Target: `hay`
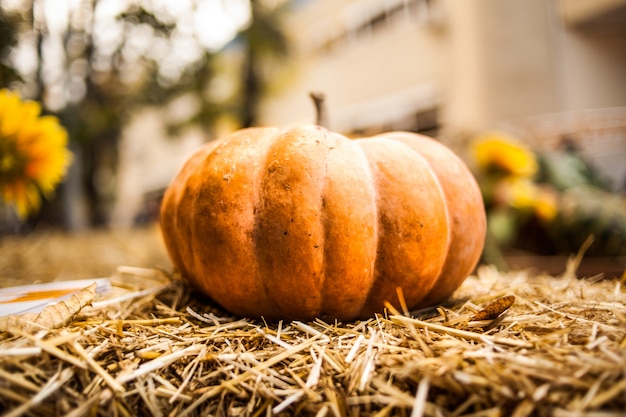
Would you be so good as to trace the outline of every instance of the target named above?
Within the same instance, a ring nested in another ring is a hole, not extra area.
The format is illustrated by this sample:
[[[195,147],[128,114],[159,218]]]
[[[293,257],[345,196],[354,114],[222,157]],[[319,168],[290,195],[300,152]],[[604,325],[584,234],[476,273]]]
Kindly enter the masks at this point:
[[[0,334],[0,409],[8,416],[35,415],[170,416],[237,415],[385,416],[390,415],[423,416],[619,416],[626,410],[626,294],[620,280],[578,279],[569,271],[559,278],[523,272],[502,273],[484,265],[464,283],[445,306],[407,313],[401,301],[392,299],[385,314],[352,323],[298,322],[269,323],[232,317],[205,300],[193,296],[187,286],[175,276],[151,269],[123,268],[111,278],[117,291],[97,300],[70,323],[55,330],[38,330],[32,333],[17,329]]]

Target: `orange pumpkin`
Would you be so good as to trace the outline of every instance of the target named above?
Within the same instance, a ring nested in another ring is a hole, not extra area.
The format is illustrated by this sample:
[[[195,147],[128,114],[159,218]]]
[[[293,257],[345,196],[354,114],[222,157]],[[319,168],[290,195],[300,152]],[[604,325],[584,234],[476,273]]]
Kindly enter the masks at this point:
[[[161,210],[161,225],[166,246],[175,265],[192,284],[229,311],[237,315],[270,319],[311,319],[316,318],[347,320],[365,317],[383,310],[385,301],[398,305],[397,287],[401,288],[408,307],[412,309],[441,302],[451,294],[473,270],[482,251],[486,226],[482,197],[472,174],[452,151],[430,137],[406,132],[394,132],[368,138],[352,140],[317,126],[289,128],[251,128],[238,131],[225,138],[208,143],[193,155],[166,191]]]

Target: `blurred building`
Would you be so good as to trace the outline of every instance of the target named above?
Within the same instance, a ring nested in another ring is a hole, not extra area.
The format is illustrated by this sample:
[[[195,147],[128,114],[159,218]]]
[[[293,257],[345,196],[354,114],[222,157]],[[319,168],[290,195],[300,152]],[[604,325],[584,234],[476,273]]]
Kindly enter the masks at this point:
[[[395,129],[418,131],[450,137],[469,135],[481,130],[499,127],[521,130],[528,138],[551,146],[569,134],[593,158],[609,158],[610,169],[617,180],[626,176],[626,100],[626,0],[298,0],[294,4],[288,27],[295,46],[292,64],[276,86],[277,90],[263,105],[262,121],[266,124],[284,125],[314,121],[313,107],[308,95],[312,90],[326,94],[331,128],[347,133],[363,134]]]
[[[182,167],[184,163],[206,140],[205,135],[197,126],[190,126],[175,135],[168,132],[167,123],[174,123],[187,118],[194,104],[189,102],[187,95],[163,108],[147,107],[133,115],[120,138],[120,148],[116,179],[113,183],[116,198],[112,208],[109,221],[111,226],[119,228],[127,228],[136,224],[149,223],[157,219],[163,192]]]
[[[626,19],[626,0],[292,0],[291,13],[286,16],[287,30],[294,48],[290,57],[275,74],[270,93],[261,105],[260,124],[283,126],[315,122],[314,108],[309,92],[325,93],[331,129],[351,135],[365,135],[391,130],[417,131],[436,136],[455,147],[477,132],[499,128],[511,131],[539,146],[555,147],[565,139],[575,142],[586,157],[612,179],[617,188],[626,184]],[[142,217],[153,218],[154,198],[158,198],[190,153],[206,139],[201,132],[186,132],[183,139],[168,139],[166,120],[189,106],[175,102],[180,109],[150,110],[136,115],[123,136],[116,194],[118,198],[112,217],[112,224],[123,226],[134,224]],[[224,102],[236,95],[241,54],[238,42],[231,42],[220,53],[221,74],[211,84],[210,97],[217,102]],[[214,128],[214,138],[225,135],[238,126],[228,118]]]

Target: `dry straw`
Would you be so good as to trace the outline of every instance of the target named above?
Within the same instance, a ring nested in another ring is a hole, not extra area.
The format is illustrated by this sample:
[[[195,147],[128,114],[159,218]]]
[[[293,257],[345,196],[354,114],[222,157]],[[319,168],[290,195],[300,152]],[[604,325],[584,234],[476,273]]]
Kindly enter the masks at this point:
[[[76,318],[54,330],[13,327],[0,334],[0,410],[7,417],[27,415],[104,416],[308,415],[315,416],[572,416],[623,416],[626,409],[626,296],[623,279],[577,279],[572,272],[574,265],[562,276],[556,277],[520,272],[504,274],[485,266],[466,281],[445,306],[407,313],[400,291],[397,300],[391,300],[385,314],[352,323],[298,322],[269,323],[232,317],[202,299],[193,296],[188,286],[178,279],[155,270],[124,269],[112,278],[117,291],[81,310]]]

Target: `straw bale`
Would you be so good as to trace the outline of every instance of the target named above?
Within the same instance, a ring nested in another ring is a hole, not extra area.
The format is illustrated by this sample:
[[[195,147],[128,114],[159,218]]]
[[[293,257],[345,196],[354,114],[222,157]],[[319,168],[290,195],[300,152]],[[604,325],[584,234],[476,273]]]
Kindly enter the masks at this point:
[[[411,416],[622,416],[626,407],[626,295],[623,279],[576,278],[571,268],[559,277],[524,271],[503,273],[490,266],[481,266],[444,305],[408,313],[400,300],[390,300],[386,312],[366,320],[345,323],[309,322],[270,322],[231,316],[195,293],[177,275],[157,269],[123,268],[110,276],[115,290],[84,306],[70,321],[55,329],[8,329],[0,334],[0,408],[5,416],[38,415],[123,415],[190,416],[210,415]]]

